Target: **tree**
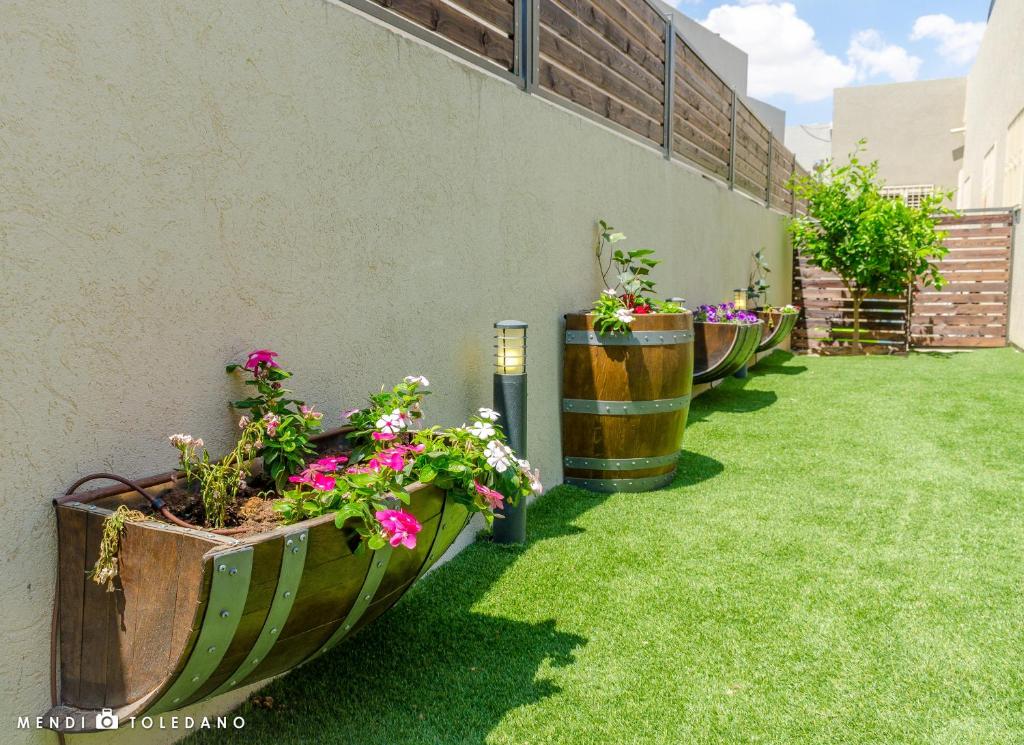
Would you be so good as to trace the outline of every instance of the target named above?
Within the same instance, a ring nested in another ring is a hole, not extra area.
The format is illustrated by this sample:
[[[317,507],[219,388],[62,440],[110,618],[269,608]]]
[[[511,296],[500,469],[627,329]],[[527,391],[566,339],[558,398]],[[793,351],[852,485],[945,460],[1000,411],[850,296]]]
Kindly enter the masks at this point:
[[[807,215],[793,219],[788,227],[794,246],[811,264],[840,277],[853,302],[853,350],[863,352],[861,340],[861,311],[864,298],[870,294],[899,294],[918,283],[942,287],[945,283],[936,264],[948,251],[941,243],[947,235],[936,230],[937,215],[954,213],[941,205],[952,193],[938,193],[923,197],[919,207],[909,207],[903,199],[882,196],[877,161],[866,164],[856,157],[865,144],[863,139],[847,164],[839,166],[830,160],[818,165],[813,174],[791,179],[790,186],[797,198],[807,202]]]

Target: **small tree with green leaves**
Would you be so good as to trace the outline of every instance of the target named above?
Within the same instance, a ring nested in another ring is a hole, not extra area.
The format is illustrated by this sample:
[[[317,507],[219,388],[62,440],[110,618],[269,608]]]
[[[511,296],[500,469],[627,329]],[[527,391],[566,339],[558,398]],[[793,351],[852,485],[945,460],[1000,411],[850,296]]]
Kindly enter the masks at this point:
[[[818,165],[812,175],[792,178],[790,185],[797,199],[806,200],[807,214],[792,220],[788,227],[795,248],[813,265],[839,276],[852,300],[853,325],[852,346],[857,353],[864,351],[861,340],[861,313],[864,300],[869,294],[901,294],[918,283],[940,287],[946,284],[936,264],[948,251],[942,244],[946,234],[936,230],[937,215],[954,213],[942,205],[951,193],[938,193],[924,197],[919,207],[910,207],[901,198],[888,198],[882,195],[877,162],[865,163],[857,157],[866,141],[861,141],[847,164],[839,166],[830,160]]]

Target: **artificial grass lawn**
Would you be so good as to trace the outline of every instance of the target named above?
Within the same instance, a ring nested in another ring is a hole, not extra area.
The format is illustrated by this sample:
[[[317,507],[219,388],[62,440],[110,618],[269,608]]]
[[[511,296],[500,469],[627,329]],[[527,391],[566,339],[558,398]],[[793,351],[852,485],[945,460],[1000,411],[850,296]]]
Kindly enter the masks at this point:
[[[794,358],[779,352],[753,369],[747,381],[732,380],[693,402],[679,477],[672,487],[655,493],[597,496],[565,486],[554,489],[529,510],[530,544],[514,550],[479,541],[421,583],[390,613],[326,657],[267,687],[279,709],[241,708],[248,725],[237,733],[204,733],[194,743],[375,743],[1024,742],[1024,515],[1024,356],[1010,349],[902,358]]]

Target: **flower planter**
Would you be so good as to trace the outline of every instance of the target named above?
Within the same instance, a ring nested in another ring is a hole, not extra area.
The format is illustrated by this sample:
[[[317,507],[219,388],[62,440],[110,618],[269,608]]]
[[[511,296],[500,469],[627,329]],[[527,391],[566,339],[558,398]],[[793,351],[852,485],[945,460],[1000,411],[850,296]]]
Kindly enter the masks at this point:
[[[690,402],[694,353],[692,313],[636,315],[629,334],[597,334],[591,313],[567,314],[563,371],[562,434],[563,461],[565,482],[600,492],[645,491],[665,486],[674,479]]]
[[[92,731],[99,711],[105,708],[122,717],[161,714],[276,675],[318,656],[392,606],[447,549],[468,521],[468,511],[433,486],[413,485],[410,510],[423,525],[415,550],[390,548],[353,554],[359,538],[349,528],[337,529],[332,514],[239,539],[150,520],[126,524],[118,557],[117,591],[108,592],[85,576],[95,562],[106,516],[122,503],[136,508],[149,505],[133,488],[124,485],[55,499],[59,534],[60,702],[46,716],[60,716],[61,727],[71,731]],[[154,496],[171,487],[170,473],[135,483]],[[73,717],[74,725],[66,726],[63,717]]]
[[[741,369],[755,352],[761,340],[763,323],[728,323],[694,322],[694,362],[693,383],[709,383],[729,376]]]
[[[757,311],[757,315],[763,321],[763,328],[761,340],[756,350],[759,353],[765,352],[778,346],[789,337],[795,327],[799,313],[782,313],[774,311]]]

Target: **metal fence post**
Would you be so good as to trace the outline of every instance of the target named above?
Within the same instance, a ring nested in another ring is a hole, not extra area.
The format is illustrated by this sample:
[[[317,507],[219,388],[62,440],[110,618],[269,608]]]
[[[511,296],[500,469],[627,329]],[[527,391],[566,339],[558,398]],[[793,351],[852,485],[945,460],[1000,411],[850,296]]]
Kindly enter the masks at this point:
[[[767,173],[766,203],[766,207],[770,209],[771,205],[772,187],[772,178],[773,162],[774,152],[773,153],[774,138],[770,130],[769,132],[768,152]]]
[[[518,77],[521,88],[525,91],[532,91],[536,84],[539,54],[539,23],[538,18],[539,0],[515,0],[514,11],[514,63],[513,72]]]
[[[730,190],[735,188],[735,172],[737,129],[737,96],[735,88],[731,88],[731,112],[730,135],[730,145],[728,175],[729,186]]]
[[[669,13],[666,22],[665,57],[664,105],[663,143],[664,147],[664,157],[671,161],[673,149],[673,110],[674,88],[674,70],[675,36],[673,15]]]

